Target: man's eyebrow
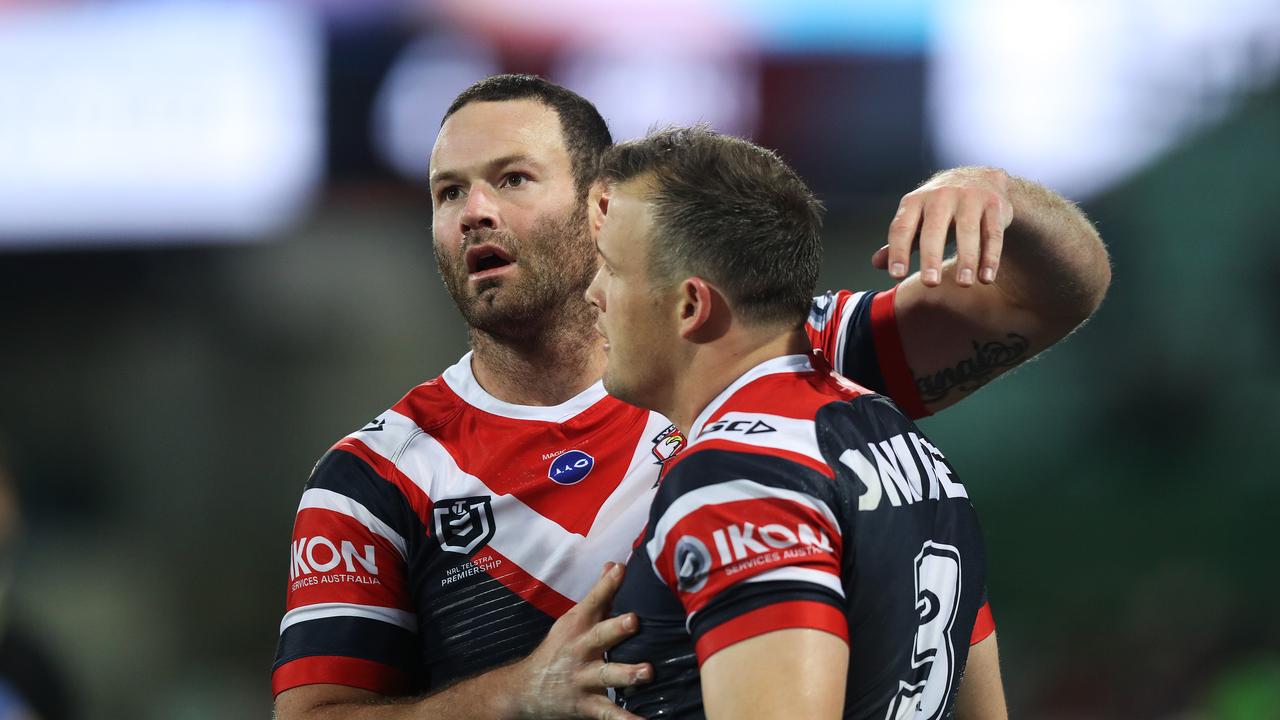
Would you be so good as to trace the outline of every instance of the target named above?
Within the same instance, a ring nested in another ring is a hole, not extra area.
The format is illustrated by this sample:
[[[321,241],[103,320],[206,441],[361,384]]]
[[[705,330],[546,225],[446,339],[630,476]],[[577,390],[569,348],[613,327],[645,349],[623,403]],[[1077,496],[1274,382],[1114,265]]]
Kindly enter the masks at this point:
[[[490,160],[482,166],[485,173],[490,173],[500,167],[513,164],[526,164],[541,168],[541,164],[525,153],[515,153]],[[430,185],[435,185],[443,181],[460,181],[463,176],[461,172],[454,170],[443,170],[431,173],[429,180]]]

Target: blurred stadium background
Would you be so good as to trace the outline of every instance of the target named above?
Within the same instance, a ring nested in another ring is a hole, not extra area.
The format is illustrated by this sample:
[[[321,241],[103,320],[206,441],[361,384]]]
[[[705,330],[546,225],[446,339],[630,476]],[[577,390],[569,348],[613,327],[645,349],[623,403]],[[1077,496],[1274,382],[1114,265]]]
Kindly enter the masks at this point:
[[[986,521],[1007,686],[1015,716],[1046,718],[1280,718],[1280,620],[1274,532],[1280,525],[1280,415],[1280,180],[1280,14],[1273,0],[1212,1],[640,0],[420,0],[0,2],[0,437],[22,505],[22,525],[3,539],[5,643],[0,708],[11,708],[15,673],[38,676],[37,656],[59,667],[69,689],[45,685],[77,718],[189,719],[267,717],[269,672],[283,602],[290,526],[303,480],[325,449],[465,351],[465,332],[438,280],[429,248],[430,203],[422,181],[441,112],[457,90],[493,71],[538,72],[596,100],[619,138],[634,137],[656,122],[708,121],[782,151],[830,206],[823,287],[879,288],[888,280],[868,267],[899,196],[940,167],[989,163],[1053,186],[1084,205],[1108,242],[1116,266],[1111,294],[1097,317],[1060,348],[925,425],[959,468]],[[15,527],[14,516],[0,501],[0,526]]]

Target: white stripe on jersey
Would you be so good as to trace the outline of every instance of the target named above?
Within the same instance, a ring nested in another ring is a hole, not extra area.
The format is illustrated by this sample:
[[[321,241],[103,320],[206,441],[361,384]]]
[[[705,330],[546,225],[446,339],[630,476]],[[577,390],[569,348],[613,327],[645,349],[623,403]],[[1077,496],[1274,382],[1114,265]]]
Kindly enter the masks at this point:
[[[615,517],[626,517],[627,521],[617,521],[606,527],[597,522],[602,532],[589,532],[587,537],[570,532],[526,505],[515,496],[496,493],[475,476],[462,470],[445,447],[429,434],[418,431],[395,459],[395,466],[434,502],[454,497],[489,495],[495,523],[495,533],[488,545],[532,576],[574,602],[580,601],[598,578],[598,569],[607,561],[622,562],[630,551],[631,542],[641,529],[647,509],[647,502],[636,502],[631,507],[619,506],[611,510]],[[641,497],[653,483],[629,478],[623,481],[639,486]],[[362,441],[381,433],[362,433],[354,437]],[[591,568],[589,573],[570,572],[582,568]],[[393,441],[382,447],[402,447]],[[647,452],[648,447],[642,439],[639,445]],[[389,411],[383,417],[390,418],[397,414]],[[651,414],[650,427],[658,423]],[[370,450],[378,452],[378,448],[370,444]]]
[[[366,445],[370,450],[394,463],[410,440],[423,432],[413,419],[388,409],[363,429],[347,436]]]
[[[710,505],[747,500],[764,499],[778,499],[790,501],[807,507],[819,513],[838,531],[839,525],[835,515],[823,501],[806,493],[766,485],[747,479],[737,479],[695,489],[682,495],[669,505],[655,526],[653,537],[646,546],[657,577],[663,577],[656,564],[666,543],[666,538],[671,529],[688,515]]]
[[[837,339],[835,357],[829,359],[832,369],[838,374],[843,375],[845,371],[844,362],[847,341],[849,337],[849,321],[854,311],[866,293],[862,291],[853,293],[844,304],[837,327]]]
[[[691,446],[703,441],[721,439],[743,444],[789,451],[806,456],[821,464],[827,464],[818,445],[815,421],[791,418],[772,414],[729,412],[720,417],[711,427],[715,426],[722,422],[728,424],[745,421],[748,428],[758,421],[770,426],[774,431],[755,432],[751,433],[718,431],[708,432],[704,429],[703,434],[691,442]]]
[[[355,617],[376,620],[401,627],[415,633],[418,627],[417,617],[415,613],[385,607],[345,603],[318,603],[297,608],[286,613],[280,624],[281,634],[289,627],[300,622],[337,617]]]
[[[362,504],[346,496],[327,489],[312,488],[304,491],[298,510],[300,512],[305,509],[321,509],[328,510],[351,517],[362,524],[372,533],[385,539],[393,545],[403,558],[407,561],[406,541],[399,533],[375,516]]]
[[[839,577],[829,572],[810,568],[787,566],[764,572],[746,579],[742,582],[799,581],[820,585],[835,592],[841,599],[845,598],[844,588]]]
[[[652,439],[672,425],[668,419],[655,412],[650,412],[643,432],[636,444],[636,448],[621,485],[605,501],[599,509],[588,534],[593,537],[607,533],[614,535],[623,555],[614,562],[625,563],[630,554],[632,546],[647,520],[653,496],[656,492],[656,480],[660,468]],[[654,480],[642,483],[634,481],[639,473]],[[602,541],[608,543],[616,542],[602,537]],[[631,488],[622,487],[630,482]]]
[[[720,406],[743,387],[751,382],[768,375],[811,371],[813,368],[807,355],[790,355],[776,357],[761,363],[742,375],[724,390],[704,408],[693,424],[687,437],[694,438],[698,436],[709,419]]]

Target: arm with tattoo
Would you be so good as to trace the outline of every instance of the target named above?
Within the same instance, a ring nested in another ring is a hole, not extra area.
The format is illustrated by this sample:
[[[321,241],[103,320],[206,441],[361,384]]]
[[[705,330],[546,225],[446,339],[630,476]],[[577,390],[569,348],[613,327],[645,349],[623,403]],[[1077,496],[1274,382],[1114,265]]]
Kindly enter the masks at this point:
[[[906,275],[912,250],[919,247],[921,270],[901,282],[894,301],[902,348],[928,412],[935,412],[959,401],[988,382],[1063,339],[1090,316],[1100,304],[1110,282],[1110,265],[1106,250],[1094,227],[1076,206],[1049,189],[991,168],[961,168],[940,173],[904,198],[890,228],[889,243],[873,256],[873,263],[898,278]],[[955,240],[955,257],[942,260],[949,236]]]
[[[944,368],[934,373],[921,376],[913,373],[913,378],[922,400],[927,406],[942,403],[953,390],[965,394],[973,392],[989,381],[998,373],[1011,369],[1025,360],[1029,344],[1027,338],[1015,333],[1008,333],[1006,338],[984,342],[972,341],[973,354],[958,362],[955,366]]]

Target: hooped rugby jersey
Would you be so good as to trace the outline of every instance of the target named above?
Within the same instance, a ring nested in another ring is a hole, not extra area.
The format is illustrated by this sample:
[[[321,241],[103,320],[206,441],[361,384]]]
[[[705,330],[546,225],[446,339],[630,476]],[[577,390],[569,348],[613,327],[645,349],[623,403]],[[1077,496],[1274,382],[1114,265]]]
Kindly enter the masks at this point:
[[[544,637],[552,622],[586,594],[606,561],[624,562],[644,524],[661,465],[683,447],[684,439],[665,418],[608,397],[600,382],[558,407],[525,407],[501,402],[484,391],[474,379],[468,355],[436,379],[419,386],[363,428],[339,441],[320,461],[304,489],[294,525],[286,603],[273,673],[273,692],[313,683],[345,684],[388,695],[422,693],[526,655]],[[816,298],[807,326],[812,342],[845,374],[924,412],[897,340],[892,292],[835,292]]]
[[[970,646],[994,630],[985,598],[985,555],[979,525],[966,491],[945,458],[891,402],[837,376],[811,356],[799,355],[770,359],[743,375],[708,405],[690,429],[688,447],[667,467],[613,607],[616,613],[637,612],[640,632],[607,653],[609,661],[653,663],[655,680],[621,694],[618,704],[641,717],[704,718],[698,669],[709,656],[740,641],[779,629],[812,628],[838,635],[850,646],[844,717],[923,720],[949,716]],[[791,679],[787,668],[779,667],[779,678]]]

